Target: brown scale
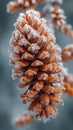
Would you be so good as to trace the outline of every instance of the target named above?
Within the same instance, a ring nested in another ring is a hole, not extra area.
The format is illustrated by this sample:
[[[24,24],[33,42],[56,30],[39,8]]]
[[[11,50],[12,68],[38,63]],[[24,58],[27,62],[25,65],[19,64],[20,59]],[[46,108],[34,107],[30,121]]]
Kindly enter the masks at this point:
[[[64,77],[64,85],[66,94],[70,95],[68,96],[73,96],[73,76],[72,75],[68,75]]]
[[[63,86],[60,86],[60,87],[56,85],[54,87],[53,83],[57,83],[61,84],[62,81],[63,83],[63,78],[58,75],[61,71],[62,73],[62,67],[60,64],[62,61],[60,52],[58,46],[56,46],[55,41],[55,39],[49,28],[47,26],[44,19],[42,19],[40,13],[36,11],[30,10],[29,10],[25,13],[27,14],[20,14],[20,15],[15,24],[15,30],[12,35],[11,42],[10,40],[11,46],[11,50],[13,51],[10,51],[11,57],[10,63],[14,65],[13,76],[13,77],[18,78],[20,78],[20,82],[17,85],[18,88],[23,88],[27,87],[27,90],[23,92],[20,96],[22,99],[24,104],[29,103],[29,107],[27,109],[30,111],[34,111],[33,115],[34,113],[35,118],[41,117],[42,118],[48,118],[48,116],[53,115],[53,116],[56,115],[56,109],[54,105],[56,103],[61,104],[59,103],[63,103],[63,102],[60,97],[60,96],[62,92]]]
[[[66,62],[70,60],[73,60],[73,45],[68,45],[65,47],[64,48],[62,51],[62,56],[63,62]]]
[[[36,8],[37,5],[39,5],[37,4],[41,2],[42,3],[44,2],[41,0],[33,0],[35,1],[31,0],[16,0],[14,1],[10,1],[7,6],[7,11],[9,12],[16,13],[20,7],[21,8],[22,8],[23,11],[31,8]]]
[[[26,114],[17,116],[14,123],[19,127],[27,125],[31,123],[34,119],[33,115],[32,115],[25,113]]]

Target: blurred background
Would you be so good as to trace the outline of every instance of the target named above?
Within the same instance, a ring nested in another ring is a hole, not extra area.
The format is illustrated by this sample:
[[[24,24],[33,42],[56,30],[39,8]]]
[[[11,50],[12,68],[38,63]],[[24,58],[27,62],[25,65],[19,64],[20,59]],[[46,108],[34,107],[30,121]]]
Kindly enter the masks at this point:
[[[73,130],[73,98],[66,95],[63,95],[64,103],[65,101],[64,106],[60,106],[58,107],[59,111],[59,113],[56,119],[51,119],[48,123],[44,124],[41,122],[36,121],[33,123],[27,126],[20,128],[16,127],[12,122],[13,118],[17,116],[20,113],[24,113],[25,109],[24,105],[22,104],[20,99],[19,96],[20,91],[16,89],[16,82],[18,81],[13,81],[11,77],[11,71],[12,67],[10,66],[9,65],[9,53],[8,55],[9,42],[11,35],[12,32],[14,28],[13,25],[15,23],[16,19],[17,18],[19,13],[14,14],[10,14],[6,12],[6,6],[9,1],[10,0],[0,0],[0,61],[0,75],[1,73],[0,80],[0,130],[18,130],[16,129],[23,130],[41,130],[39,129],[46,130]],[[63,0],[64,2],[64,4],[62,6],[66,12],[67,20],[73,27],[73,0]],[[71,39],[62,34],[58,31],[56,31],[57,43],[59,43],[61,47],[63,47],[67,44],[73,44],[73,39]],[[72,61],[64,65],[69,68],[69,72],[73,73],[73,63]]]

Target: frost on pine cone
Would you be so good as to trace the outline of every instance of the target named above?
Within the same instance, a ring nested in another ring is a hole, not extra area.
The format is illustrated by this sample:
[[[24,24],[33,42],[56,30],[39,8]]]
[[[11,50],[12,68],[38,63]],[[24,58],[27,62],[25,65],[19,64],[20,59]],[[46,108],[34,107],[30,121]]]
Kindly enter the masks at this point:
[[[65,47],[64,48],[62,51],[62,58],[64,62],[66,62],[70,60],[73,60],[73,45],[71,44],[72,45],[68,45]]]
[[[64,83],[65,91],[68,95],[73,96],[73,75],[72,75],[67,72],[66,71],[66,75],[64,72]],[[70,45],[65,46],[63,50],[62,51],[62,58],[63,62],[68,62],[69,60],[73,60],[73,45],[72,44]]]
[[[14,123],[18,126],[20,127],[31,123],[34,119],[33,115],[32,115],[25,113],[24,115],[20,115],[15,119]]]
[[[7,11],[10,12],[16,13],[20,7],[24,10],[30,9],[31,8],[35,8],[40,0],[17,0],[13,1],[10,1],[7,6]]]
[[[27,110],[35,112],[33,113],[35,117],[36,118],[45,118],[45,119],[51,116],[55,116],[57,112],[57,108],[55,106],[56,103],[61,104],[59,103],[63,103],[63,101],[60,97],[62,92],[63,87],[61,83],[62,83],[63,79],[60,74],[62,70],[62,66],[61,59],[60,50],[56,44],[55,43],[55,39],[49,28],[48,28],[46,24],[46,20],[43,18],[41,18],[40,13],[36,11],[32,10],[28,10],[26,13],[26,14],[21,13],[18,18],[16,23],[15,24],[15,30],[12,35],[12,37],[10,43],[11,44],[10,53],[11,57],[10,64],[13,64],[15,68],[13,70],[13,78],[20,78],[20,82],[17,86],[19,87],[17,88],[27,88],[27,91],[24,92],[20,95],[23,100],[24,105],[25,104],[29,102],[29,106]]]
[[[57,29],[58,29],[63,33],[70,37],[73,37],[73,30],[71,29],[71,25],[67,24],[66,19],[66,17],[63,10],[62,10],[60,6],[55,3],[54,3],[50,11],[51,12],[50,16],[51,15],[50,17],[51,21]]]
[[[68,96],[73,96],[73,75],[66,75],[64,78],[64,85],[66,94],[70,95]]]

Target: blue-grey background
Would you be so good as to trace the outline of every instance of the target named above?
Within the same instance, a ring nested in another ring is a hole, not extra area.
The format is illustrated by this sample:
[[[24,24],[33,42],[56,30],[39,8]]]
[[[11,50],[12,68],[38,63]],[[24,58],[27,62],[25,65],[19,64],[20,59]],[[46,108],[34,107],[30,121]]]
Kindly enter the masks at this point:
[[[16,85],[15,85],[17,81],[13,81],[11,77],[11,68],[13,68],[9,66],[9,56],[8,54],[9,42],[11,35],[12,32],[14,28],[13,29],[13,24],[15,23],[17,16],[18,18],[18,13],[16,14],[8,14],[6,11],[6,6],[9,0],[0,0],[0,130],[15,130],[19,129],[20,130],[41,130],[39,129],[46,130],[73,130],[73,98],[66,95],[63,95],[63,97],[65,104],[64,106],[59,106],[59,113],[56,119],[51,119],[47,124],[43,124],[42,122],[35,121],[35,122],[25,127],[21,128],[19,128],[13,125],[12,123],[12,119],[16,116],[19,114],[17,113],[22,113],[25,111],[25,107],[24,106],[21,102],[20,98],[19,97],[19,90],[16,89]],[[73,0],[64,0],[64,2],[63,7],[66,13],[68,22],[72,24],[73,27]],[[58,42],[62,48],[63,47],[67,44],[73,44],[73,39],[71,39],[60,33],[61,32],[56,31],[57,40],[57,44]],[[73,74],[73,63],[72,61],[68,63],[65,65],[69,68],[69,72],[72,72]]]

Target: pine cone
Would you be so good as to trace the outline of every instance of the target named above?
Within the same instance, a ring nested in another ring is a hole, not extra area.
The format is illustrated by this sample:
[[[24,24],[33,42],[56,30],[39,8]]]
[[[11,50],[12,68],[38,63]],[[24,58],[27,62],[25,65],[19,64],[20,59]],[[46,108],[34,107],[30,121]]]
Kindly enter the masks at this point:
[[[68,23],[67,25],[66,18],[66,17],[63,10],[62,11],[61,7],[56,4],[53,4],[53,5],[50,11],[51,12],[50,16],[51,15],[50,17],[51,21],[57,29],[58,29],[63,33],[70,37],[73,37],[73,30],[72,30],[70,25]]]
[[[64,87],[66,88],[65,91],[69,96],[73,96],[73,75],[68,75],[64,77]]]
[[[40,1],[41,0],[16,0],[14,1],[10,1],[7,6],[7,11],[9,12],[16,13],[21,6],[22,10],[26,10],[31,8],[35,8],[38,4]]]
[[[55,116],[57,112],[57,109],[54,104],[57,103],[59,104],[64,102],[62,101],[64,100],[60,99],[60,98],[62,91],[63,88],[61,84],[63,82],[63,78],[60,75],[62,68],[61,61],[62,61],[59,48],[58,47],[55,43],[55,38],[51,32],[51,30],[47,27],[45,18],[41,18],[41,17],[39,12],[32,10],[28,10],[26,13],[26,14],[21,13],[15,24],[15,30],[12,35],[12,38],[10,42],[11,45],[10,52],[11,57],[10,64],[12,64],[16,67],[13,70],[13,78],[20,78],[20,83],[18,84],[18,88],[23,88],[27,87],[27,91],[20,95],[23,100],[24,105],[25,104],[29,102],[30,103],[28,109],[29,111],[33,111],[35,112],[34,114],[36,118],[40,118],[39,117],[43,118],[47,118],[51,116]]]
[[[16,118],[14,122],[15,122],[15,124],[19,127],[27,125],[31,123],[34,119],[33,115],[25,114],[24,115],[20,115]]]
[[[63,49],[62,54],[62,58],[64,62],[67,62],[69,60],[73,60],[73,45],[68,45]]]

